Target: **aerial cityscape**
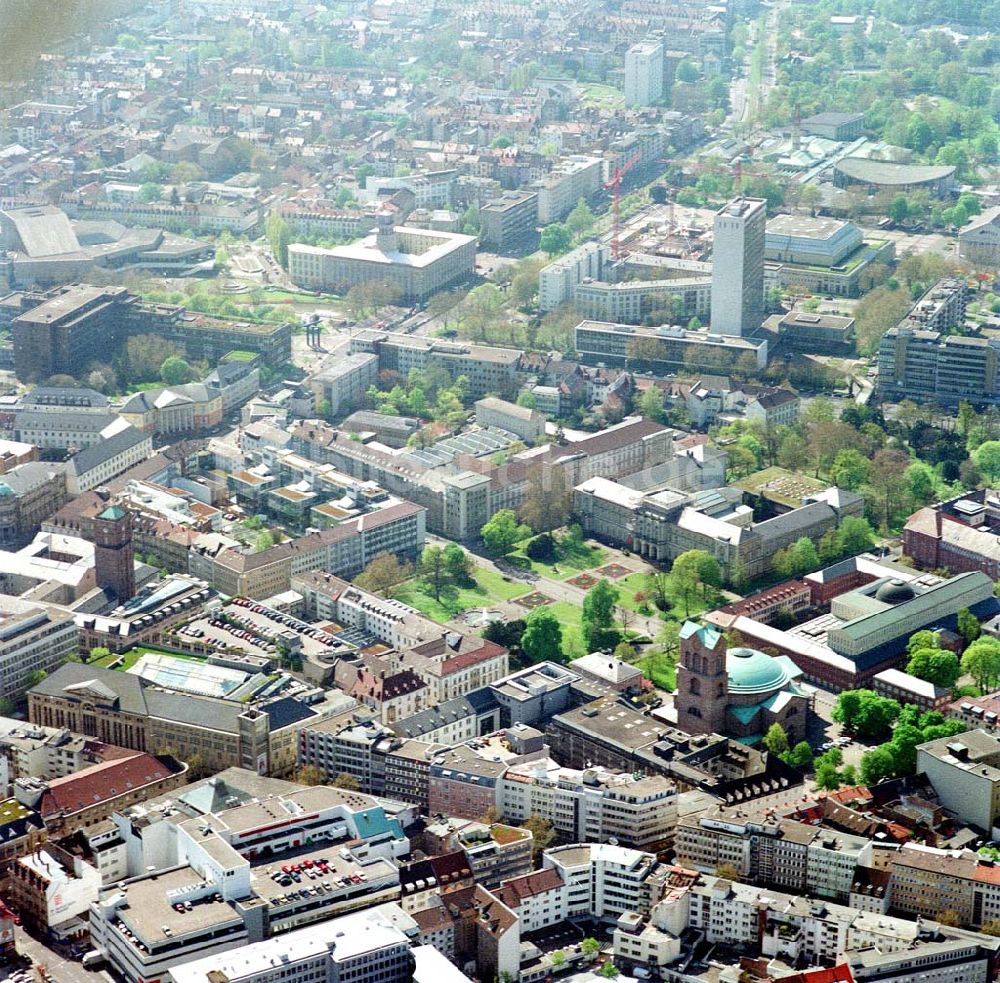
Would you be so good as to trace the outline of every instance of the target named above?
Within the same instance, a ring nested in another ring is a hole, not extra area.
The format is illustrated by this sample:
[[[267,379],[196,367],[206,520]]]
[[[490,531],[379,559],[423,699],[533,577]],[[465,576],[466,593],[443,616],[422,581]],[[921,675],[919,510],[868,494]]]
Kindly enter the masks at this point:
[[[959,0],[0,0],[0,983],[990,983],[1000,977],[1000,1]]]

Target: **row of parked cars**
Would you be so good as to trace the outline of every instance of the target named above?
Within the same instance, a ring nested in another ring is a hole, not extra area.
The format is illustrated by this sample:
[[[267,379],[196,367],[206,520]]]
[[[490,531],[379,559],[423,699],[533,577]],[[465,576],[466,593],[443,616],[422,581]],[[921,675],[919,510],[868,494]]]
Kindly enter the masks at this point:
[[[320,629],[305,623],[293,616],[269,609],[247,598],[234,598],[232,603],[264,616],[301,634],[312,638],[324,645],[333,646],[338,644],[337,639]]]

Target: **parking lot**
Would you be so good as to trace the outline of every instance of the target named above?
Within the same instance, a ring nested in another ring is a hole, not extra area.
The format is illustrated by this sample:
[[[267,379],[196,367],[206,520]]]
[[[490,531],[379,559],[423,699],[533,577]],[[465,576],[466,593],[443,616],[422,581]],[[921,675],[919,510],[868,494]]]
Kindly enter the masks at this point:
[[[270,659],[277,655],[279,648],[288,649],[298,645],[304,655],[322,655],[342,647],[345,643],[362,647],[377,641],[369,633],[356,628],[337,625],[318,626],[244,598],[237,598],[218,612],[198,618],[177,632],[189,642],[219,649],[241,650],[249,656]]]

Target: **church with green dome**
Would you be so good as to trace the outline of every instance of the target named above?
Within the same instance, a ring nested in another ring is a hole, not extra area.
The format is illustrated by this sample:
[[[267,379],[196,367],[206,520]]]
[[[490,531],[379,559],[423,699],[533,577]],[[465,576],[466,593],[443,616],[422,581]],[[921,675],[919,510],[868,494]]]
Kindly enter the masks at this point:
[[[677,670],[677,689],[675,700],[678,728],[691,733],[717,733],[752,742],[761,738],[773,723],[781,724],[792,743],[805,739],[814,697],[812,688],[800,682],[802,671],[786,655],[773,656],[752,648],[729,647],[723,634],[714,628],[687,621],[680,632],[681,654]]]

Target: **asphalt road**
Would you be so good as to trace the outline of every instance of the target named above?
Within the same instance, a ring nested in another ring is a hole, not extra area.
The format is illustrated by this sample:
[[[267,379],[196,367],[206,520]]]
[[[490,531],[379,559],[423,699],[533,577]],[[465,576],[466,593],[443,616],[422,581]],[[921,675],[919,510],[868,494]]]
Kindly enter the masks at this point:
[[[80,963],[65,959],[32,937],[21,927],[16,927],[15,932],[17,951],[22,955],[28,957],[36,968],[35,979],[41,980],[36,967],[44,967],[54,983],[107,983],[109,978],[103,973],[84,969]]]

